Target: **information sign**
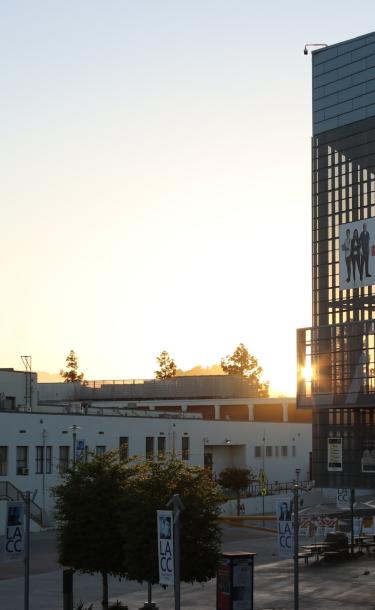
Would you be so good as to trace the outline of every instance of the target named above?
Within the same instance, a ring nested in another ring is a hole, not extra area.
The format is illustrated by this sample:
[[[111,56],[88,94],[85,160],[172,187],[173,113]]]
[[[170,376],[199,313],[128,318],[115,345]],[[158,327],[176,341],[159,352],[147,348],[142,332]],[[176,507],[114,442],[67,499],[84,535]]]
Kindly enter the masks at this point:
[[[342,438],[328,438],[328,449],[327,447],[328,455],[328,471],[342,471],[343,467],[342,462]]]
[[[6,525],[5,544],[4,548],[6,560],[18,560],[22,557],[24,550],[24,506],[23,502],[10,501],[7,503],[6,516]]]
[[[159,583],[162,585],[174,585],[174,560],[173,537],[173,511],[159,510],[157,512],[158,549],[159,567]]]
[[[294,552],[293,522],[292,521],[292,499],[288,496],[283,498],[279,498],[276,502],[277,528],[278,542],[279,555],[283,557],[292,557]]]

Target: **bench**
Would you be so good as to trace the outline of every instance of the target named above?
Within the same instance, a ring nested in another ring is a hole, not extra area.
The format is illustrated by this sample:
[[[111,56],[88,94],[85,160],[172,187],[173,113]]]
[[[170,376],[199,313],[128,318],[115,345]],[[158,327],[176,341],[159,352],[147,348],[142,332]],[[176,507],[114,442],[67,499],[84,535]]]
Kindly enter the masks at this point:
[[[329,560],[341,559],[348,556],[348,550],[345,548],[342,549],[338,549],[334,550],[326,551],[323,554],[323,558]]]
[[[298,553],[298,559],[303,559],[305,563],[305,565],[308,565],[309,558],[314,557],[315,553],[307,551],[302,552]]]

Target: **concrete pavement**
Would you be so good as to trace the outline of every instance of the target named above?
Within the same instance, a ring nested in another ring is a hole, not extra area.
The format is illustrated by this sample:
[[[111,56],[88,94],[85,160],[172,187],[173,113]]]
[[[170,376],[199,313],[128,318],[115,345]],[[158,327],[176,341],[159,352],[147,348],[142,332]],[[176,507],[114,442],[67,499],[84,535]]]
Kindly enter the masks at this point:
[[[329,564],[325,563],[305,565],[300,565],[300,610],[369,610],[375,608],[375,554],[370,554],[356,559]],[[276,555],[276,538],[274,534],[226,527],[224,529],[224,550],[240,550],[257,552],[254,580],[254,610],[291,610],[293,606],[293,566],[290,560],[279,561]],[[30,581],[30,610],[62,610],[62,573],[51,559],[50,552],[50,544],[47,544],[46,560],[50,562],[50,570],[32,574]],[[214,610],[216,598],[215,580],[203,585],[181,585],[181,610]],[[18,570],[22,569],[22,565],[12,567],[15,571],[13,576],[0,580],[0,610],[23,610],[23,579]],[[120,600],[128,605],[130,610],[135,610],[141,607],[147,598],[146,587],[135,583],[110,579],[109,592],[112,601]],[[75,604],[82,600],[87,604],[93,602],[95,610],[100,610],[101,581],[99,576],[81,575],[76,574],[74,578]],[[174,608],[173,589],[164,590],[156,585],[153,589],[153,600],[158,603],[159,610],[170,610]],[[0,577],[4,575],[0,566]],[[42,567],[43,561],[38,564]]]

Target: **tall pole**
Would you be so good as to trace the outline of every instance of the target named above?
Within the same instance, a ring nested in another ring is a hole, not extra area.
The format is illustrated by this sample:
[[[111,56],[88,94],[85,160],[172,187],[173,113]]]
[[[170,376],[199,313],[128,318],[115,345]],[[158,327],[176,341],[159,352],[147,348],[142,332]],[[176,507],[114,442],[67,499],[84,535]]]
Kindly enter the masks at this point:
[[[351,533],[351,553],[353,556],[354,550],[354,511],[355,493],[355,489],[351,488],[350,493],[350,513]]]
[[[30,552],[30,491],[26,491],[24,494],[25,510],[25,543],[24,572],[24,610],[29,610],[29,574]]]
[[[296,482],[293,489],[294,501],[294,561],[294,610],[299,610],[299,571],[298,554],[299,542],[298,538],[299,532],[299,517],[298,512],[299,508],[298,501],[298,483]]]
[[[262,495],[262,515],[264,518],[265,510],[265,494],[264,496],[265,488],[264,490],[265,484],[265,431],[264,429],[263,437],[262,442],[263,440],[262,453],[262,489],[261,487]],[[262,526],[264,529],[265,525],[265,524],[264,520],[263,518]]]
[[[77,431],[73,430],[73,469],[75,469],[76,463],[76,432]]]

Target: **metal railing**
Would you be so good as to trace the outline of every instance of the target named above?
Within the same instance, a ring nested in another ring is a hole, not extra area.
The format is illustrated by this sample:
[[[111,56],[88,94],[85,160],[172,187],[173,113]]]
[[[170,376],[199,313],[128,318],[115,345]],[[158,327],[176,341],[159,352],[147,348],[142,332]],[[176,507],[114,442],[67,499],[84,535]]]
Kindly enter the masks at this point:
[[[269,495],[280,495],[280,494],[293,492],[295,483],[295,481],[288,481],[290,482],[274,483],[252,483],[248,488],[248,493],[250,496]],[[314,482],[309,480],[309,481],[299,481],[299,487],[303,489],[310,490],[313,485],[314,487]]]
[[[24,501],[24,497],[23,492],[8,481],[0,481],[0,500]],[[39,525],[43,528],[43,512],[41,507],[37,504],[34,501],[30,500],[30,518]]]

